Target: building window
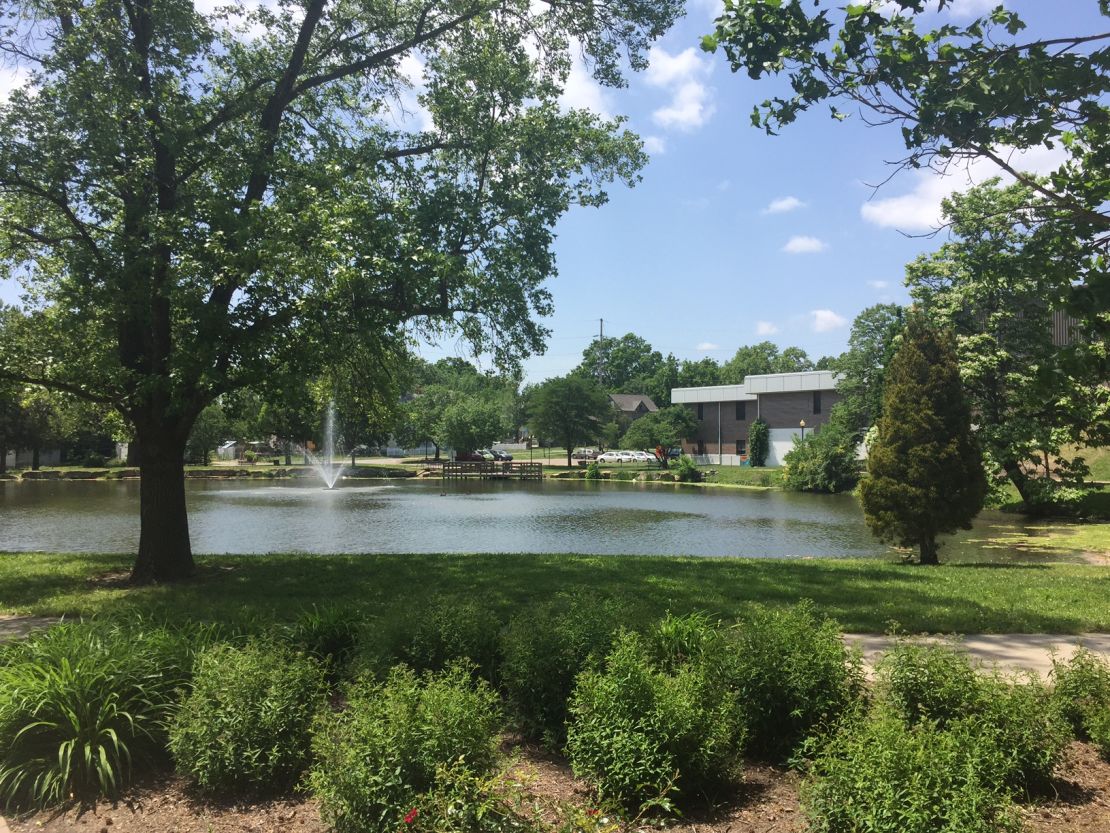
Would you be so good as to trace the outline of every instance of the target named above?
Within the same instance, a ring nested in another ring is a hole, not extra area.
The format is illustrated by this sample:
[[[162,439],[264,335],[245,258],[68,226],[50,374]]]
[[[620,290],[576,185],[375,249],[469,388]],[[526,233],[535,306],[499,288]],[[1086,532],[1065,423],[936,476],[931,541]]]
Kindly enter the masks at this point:
[[[821,391],[813,391],[813,413],[818,414],[822,413]]]
[[[704,404],[699,403],[697,407],[697,416],[698,420],[704,420]]]
[[[747,454],[747,448],[745,440],[736,440],[736,455],[743,456]]]
[[[746,418],[746,402],[742,401],[735,402],[735,417],[736,421],[744,421]]]

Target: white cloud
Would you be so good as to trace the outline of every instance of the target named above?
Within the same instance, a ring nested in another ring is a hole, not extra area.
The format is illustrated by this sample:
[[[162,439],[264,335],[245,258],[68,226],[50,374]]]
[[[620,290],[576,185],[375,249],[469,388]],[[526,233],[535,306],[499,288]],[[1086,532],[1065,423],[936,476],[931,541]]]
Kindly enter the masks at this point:
[[[650,85],[667,90],[672,94],[669,104],[654,111],[652,116],[655,123],[667,129],[690,131],[703,126],[714,114],[716,106],[710,99],[712,91],[702,81],[712,72],[712,64],[692,46],[674,55],[660,47],[652,46],[649,55],[649,66],[645,73],[645,79]]]
[[[732,185],[731,181],[727,179],[717,182],[716,189],[717,191],[722,192],[728,191]]]
[[[809,316],[811,329],[815,332],[820,333],[827,332],[845,327],[848,323],[847,319],[828,309],[820,309],[810,311]]]
[[[757,336],[768,336],[776,334],[779,330],[778,326],[772,322],[766,321],[756,321],[755,332]]]
[[[566,109],[586,109],[606,119],[612,119],[612,113],[609,96],[602,87],[592,76],[578,55],[578,43],[572,40],[571,47],[573,57],[571,67],[560,98],[560,105]]]
[[[13,91],[23,86],[29,79],[30,73],[26,68],[18,66],[9,66],[5,67],[0,67],[0,103],[6,102]]]
[[[788,196],[774,199],[763,211],[764,214],[774,214],[790,212],[800,208],[805,207],[806,203],[799,199],[793,196]]]
[[[710,352],[720,350],[720,346],[711,342],[700,342],[696,347],[697,352]]]
[[[992,177],[999,176],[1005,184],[1014,180],[991,160],[981,157],[974,160],[951,165],[948,174],[941,174],[931,170],[919,170],[912,173],[914,187],[907,193],[897,196],[871,200],[862,205],[860,211],[863,219],[881,227],[895,228],[905,232],[916,233],[932,231],[942,226],[941,201],[955,192],[965,190]],[[999,148],[999,155],[1015,168],[1038,174],[1048,174],[1057,169],[1067,158],[1067,151],[1059,146],[1053,149],[1042,147],[1020,152]]]
[[[710,201],[708,197],[702,196],[703,197],[691,198],[686,198],[681,201],[682,206],[691,210],[703,210],[709,207]]]
[[[870,287],[877,290],[881,290],[885,289],[889,286],[889,282],[884,280],[870,280],[866,282]]]
[[[657,155],[665,153],[666,149],[666,144],[664,139],[653,135],[643,136],[643,147],[646,152],[650,154]]]
[[[798,254],[817,253],[823,251],[828,248],[827,244],[823,241],[814,237],[802,235],[797,235],[790,238],[790,240],[783,246],[782,251],[791,254]]]
[[[399,125],[426,132],[434,129],[434,123],[431,113],[420,103],[419,98],[426,90],[425,65],[418,56],[408,53],[398,61],[398,71],[407,87],[401,92],[399,102],[391,110],[392,119]]]
[[[702,10],[711,21],[721,16],[724,10],[724,4],[723,0],[691,0],[690,5],[694,6]]]

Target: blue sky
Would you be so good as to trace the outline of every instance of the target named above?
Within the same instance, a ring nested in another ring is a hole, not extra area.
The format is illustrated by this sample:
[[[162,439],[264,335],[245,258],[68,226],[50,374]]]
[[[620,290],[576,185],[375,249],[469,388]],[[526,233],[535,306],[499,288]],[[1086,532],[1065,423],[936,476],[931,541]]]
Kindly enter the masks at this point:
[[[579,67],[571,76],[565,103],[628,116],[652,157],[637,188],[611,187],[609,204],[599,209],[575,209],[559,223],[556,247],[560,275],[550,283],[556,313],[545,323],[553,331],[546,354],[529,359],[524,367],[529,382],[565,373],[576,365],[604,317],[606,335],[637,332],[657,349],[684,358],[728,359],[739,345],[765,340],[802,347],[814,358],[844,350],[852,317],[872,303],[908,300],[902,282],[904,263],[941,245],[943,237],[907,237],[901,231],[922,235],[937,224],[942,195],[995,173],[983,164],[944,179],[927,172],[901,172],[876,192],[868,183],[879,183],[891,173],[886,161],[905,155],[897,126],[867,128],[856,115],[844,124],[833,121],[824,107],[805,115],[778,136],[768,136],[748,123],[752,106],[773,94],[779,81],[756,82],[730,72],[722,56],[702,54],[697,43],[712,28],[713,0],[691,0],[686,17],[653,48],[650,70],[632,77],[628,89],[600,89]],[[1103,31],[1110,21],[1098,15],[1096,0],[1006,0],[1027,21],[1031,38]],[[995,6],[997,0],[957,0],[951,14],[958,22]],[[450,341],[421,350],[428,359],[465,352],[463,345]],[[1026,156],[1029,169],[1048,170],[1060,157],[1039,150]],[[19,293],[14,285],[0,281],[0,301],[15,302]],[[413,76],[419,75],[419,63],[409,61]]]

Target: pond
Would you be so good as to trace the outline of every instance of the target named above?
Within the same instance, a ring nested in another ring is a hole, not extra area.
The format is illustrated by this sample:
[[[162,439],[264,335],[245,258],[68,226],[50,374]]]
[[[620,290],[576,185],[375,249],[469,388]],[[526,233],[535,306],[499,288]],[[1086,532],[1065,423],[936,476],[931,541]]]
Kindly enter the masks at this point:
[[[893,557],[892,551],[876,542],[867,530],[857,501],[851,496],[829,496],[770,491],[695,488],[629,483],[546,482],[473,482],[442,485],[437,481],[358,481],[330,491],[302,482],[191,480],[186,482],[193,549],[198,553],[308,552],[313,553],[432,552],[574,553],[768,557]],[[0,551],[132,552],[137,543],[139,487],[136,481],[90,482],[0,482]],[[1025,531],[1020,518],[987,512],[976,523],[976,529],[947,540],[941,556],[947,560],[1042,560],[1046,557],[988,545],[987,540]]]

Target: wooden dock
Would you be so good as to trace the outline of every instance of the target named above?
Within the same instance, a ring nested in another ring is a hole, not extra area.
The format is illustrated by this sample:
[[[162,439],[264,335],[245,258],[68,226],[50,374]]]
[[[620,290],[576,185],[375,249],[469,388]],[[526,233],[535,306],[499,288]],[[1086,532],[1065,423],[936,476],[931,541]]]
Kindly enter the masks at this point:
[[[500,462],[496,461],[474,462],[445,461],[443,465],[443,478],[447,480],[466,479],[496,479],[541,480],[543,476],[543,464],[528,462]]]

